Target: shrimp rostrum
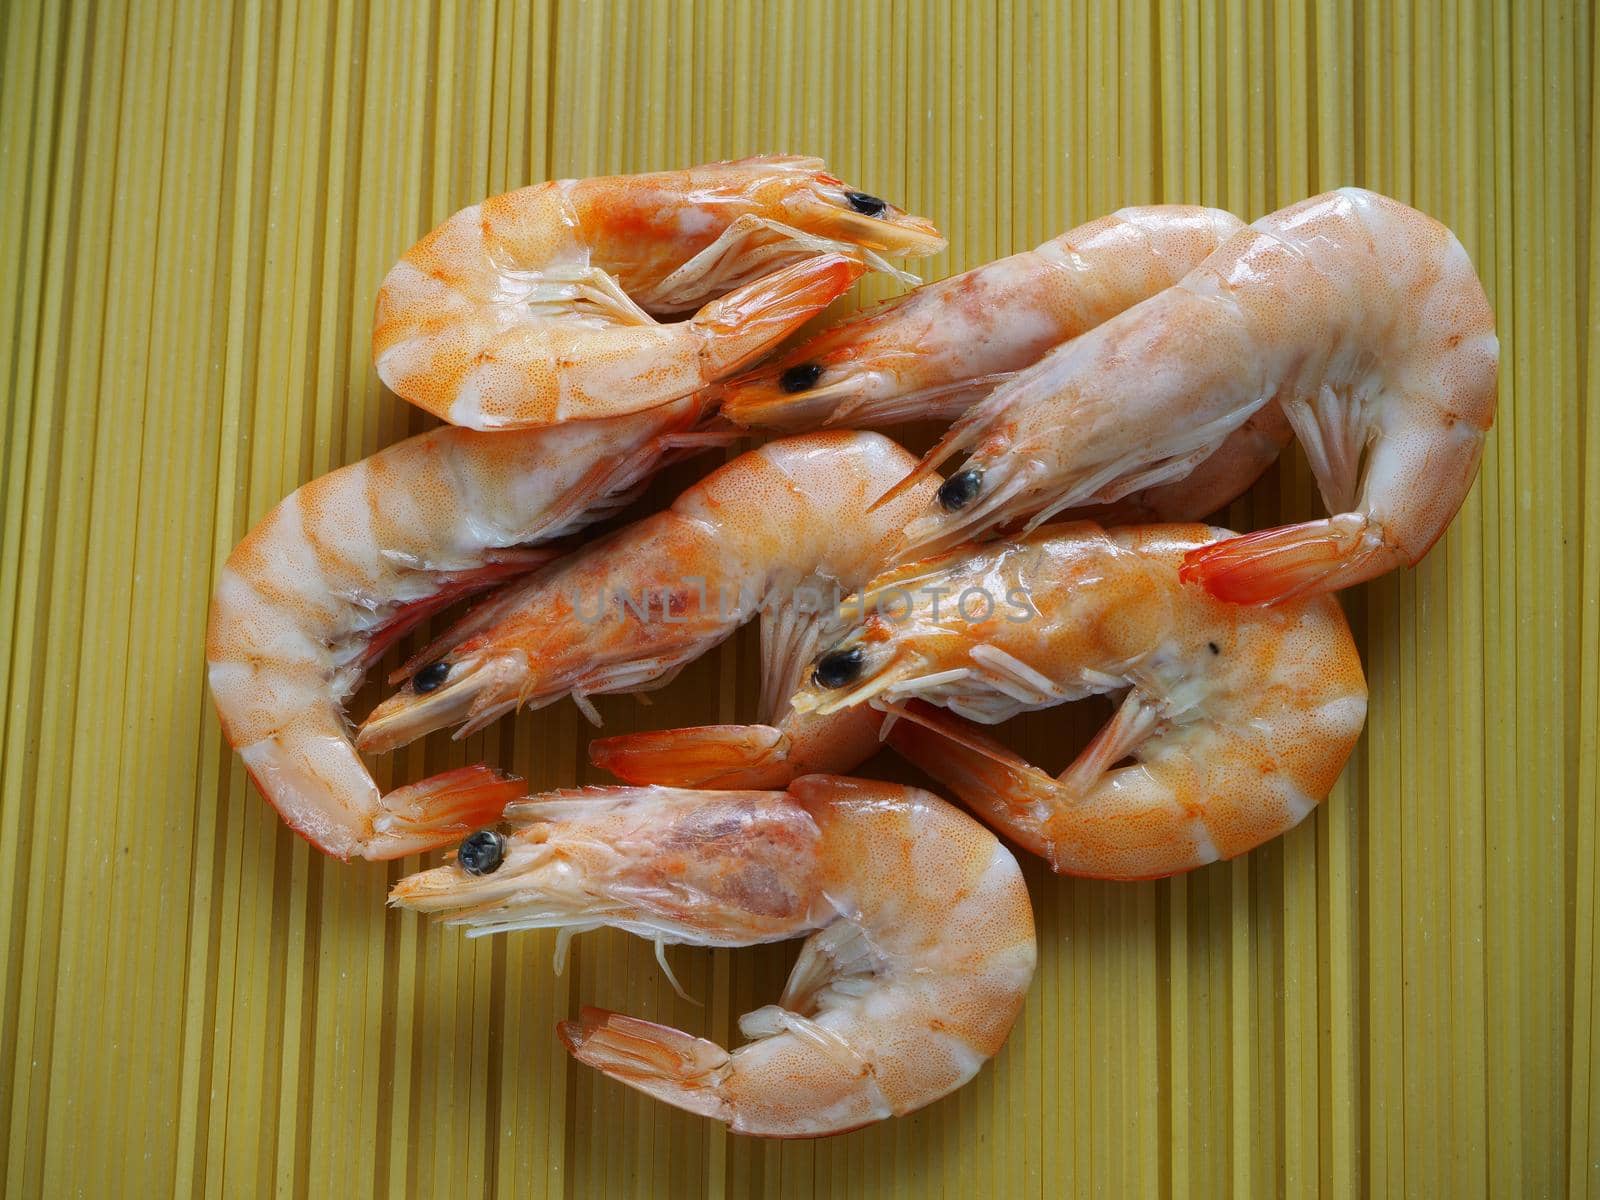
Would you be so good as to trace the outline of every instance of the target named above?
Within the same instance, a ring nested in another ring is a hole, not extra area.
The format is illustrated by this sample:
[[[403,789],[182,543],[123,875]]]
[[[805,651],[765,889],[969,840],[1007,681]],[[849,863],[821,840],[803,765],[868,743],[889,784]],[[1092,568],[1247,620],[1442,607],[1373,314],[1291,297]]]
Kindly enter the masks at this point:
[[[259,789],[295,831],[332,856],[388,859],[446,844],[495,816],[523,788],[486,767],[469,767],[382,793],[353,743],[343,707],[384,649],[423,619],[462,597],[529,571],[551,556],[538,546],[618,509],[666,459],[724,436],[695,431],[706,410],[701,399],[689,398],[645,413],[501,435],[446,428],[414,437],[306,484],[272,509],[235,549],[220,571],[209,618],[206,650],[209,682],[225,734]]]
[[[1229,535],[1201,524],[1104,529],[1084,521],[952,553],[883,573],[859,597],[865,619],[817,660],[808,685],[793,699],[797,710],[825,714],[870,701],[895,713],[889,743],[951,789],[975,812],[1063,873],[1122,879],[1157,878],[1241,854],[1293,827],[1327,796],[1360,735],[1368,696],[1357,651],[1337,601],[1322,595],[1270,607],[1232,606],[1178,577],[1184,555]],[[1114,717],[1058,778],[1029,765],[974,727],[1098,693],[1117,701]]]
[[[908,548],[928,553],[1029,517],[1034,527],[1060,512],[1115,501],[1133,492],[1181,480],[1266,407],[1276,402],[1305,450],[1331,517],[1197,548],[1183,569],[1216,597],[1258,604],[1350,586],[1419,560],[1447,527],[1471,487],[1496,404],[1498,348],[1492,312],[1466,252],[1448,228],[1403,204],[1371,192],[1347,188],[1315,197],[1263,218],[1234,235],[1181,281],[1039,360],[972,408],[920,465],[916,478],[963,449],[969,457],[908,532]]]
[[[357,741],[364,750],[386,751],[440,727],[458,725],[460,737],[520,707],[542,707],[569,695],[598,723],[589,696],[653,690],[758,615],[762,634],[762,699],[757,726],[724,726],[637,736],[606,748],[604,763],[627,779],[726,786],[777,786],[802,773],[848,771],[876,751],[879,714],[866,710],[823,718],[792,714],[787,699],[837,619],[837,601],[882,569],[907,520],[932,495],[933,481],[873,510],[870,501],[915,463],[909,452],[879,434],[829,431],[775,441],[737,457],[685,491],[670,508],[590,545],[492,597],[405,666],[406,685],[371,712]]]
[[[869,268],[894,271],[880,254],[917,256],[935,253],[946,243],[931,224],[829,176],[819,158],[758,157],[670,172],[547,182],[493,197],[456,213],[406,252],[381,285],[374,318],[373,355],[380,377],[402,397],[453,423],[481,429],[520,427],[637,411],[686,395],[753,362],[842,293]]]
[[[566,934],[611,925],[663,943],[732,947],[807,936],[781,998],[739,1019],[747,1043],[732,1051],[679,1030],[591,1007],[557,1029],[575,1057],[658,1099],[728,1123],[737,1132],[774,1137],[812,1137],[841,1132],[923,1107],[963,1085],[1001,1048],[1022,1006],[1037,961],[1034,926],[1026,887],[1015,859],[987,830],[936,796],[898,784],[807,775],[780,792],[615,787],[558,793],[507,809],[509,832],[482,830],[464,843],[455,862],[403,879],[391,892],[394,905],[430,912],[475,934],[552,926]]]

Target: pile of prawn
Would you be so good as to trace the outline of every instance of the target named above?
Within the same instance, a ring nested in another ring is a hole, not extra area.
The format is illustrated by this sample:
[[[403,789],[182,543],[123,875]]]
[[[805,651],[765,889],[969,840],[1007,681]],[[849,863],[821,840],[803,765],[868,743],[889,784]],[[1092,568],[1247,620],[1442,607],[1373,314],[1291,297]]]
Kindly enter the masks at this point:
[[[655,1097],[762,1137],[824,1136],[919,1109],[956,1089],[999,1052],[1030,991],[1038,951],[1018,861],[991,829],[1064,874],[1126,880],[1159,878],[1245,853],[1301,822],[1331,791],[1366,721],[1367,681],[1335,591],[1417,562],[1441,536],[1470,490],[1496,406],[1498,349],[1492,311],[1465,251],[1448,228],[1391,198],[1345,187],[1244,224],[1220,209],[1171,205],[1123,209],[1028,250],[912,291],[773,353],[865,274],[945,247],[934,224],[836,179],[817,158],[759,157],[668,172],[544,183],[487,199],[451,216],[402,255],[379,289],[372,333],[376,372],[400,396],[450,423],[307,483],[267,513],[219,569],[207,636],[208,676],[224,734],[284,823],[328,856],[384,860],[455,847],[443,864],[402,877],[390,901],[484,934],[553,927],[560,961],[574,933],[612,925],[664,945],[738,946],[806,938],[781,998],[739,1019],[746,1043],[732,1050],[679,1030],[589,1007],[557,1030],[574,1057]],[[459,738],[514,711],[570,699],[598,724],[591,695],[652,690],[757,617],[762,650],[758,723],[649,731],[593,740],[590,758],[629,785],[526,795],[521,781],[481,763],[383,790],[365,759],[450,724]],[[1199,522],[1243,494],[1293,439],[1308,456],[1328,517],[1242,535]],[[1115,714],[1065,771],[1052,776],[1004,749],[982,727],[1098,694]],[[662,467],[752,432],[784,435],[722,463],[666,507],[579,546],[582,529],[623,515]],[[480,593],[480,602],[388,676],[397,689],[354,728],[344,708],[383,653],[426,619]],[[972,816],[928,791],[849,776],[886,742],[956,797]],[[921,461],[873,429],[921,419],[949,425]]]

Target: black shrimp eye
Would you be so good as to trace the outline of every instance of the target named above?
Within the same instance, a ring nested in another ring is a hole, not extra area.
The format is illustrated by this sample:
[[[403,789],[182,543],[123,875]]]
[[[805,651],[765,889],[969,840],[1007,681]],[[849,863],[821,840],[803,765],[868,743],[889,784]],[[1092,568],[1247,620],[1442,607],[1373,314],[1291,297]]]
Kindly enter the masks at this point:
[[[817,686],[828,689],[835,689],[851,683],[859,676],[865,660],[863,648],[859,645],[844,649],[836,649],[823,655],[814,670],[813,679]]]
[[[779,378],[779,386],[784,392],[793,394],[805,391],[814,386],[823,373],[823,366],[815,363],[807,363],[790,367],[783,371]]]
[[[846,191],[845,199],[853,210],[861,214],[875,217],[883,214],[888,206],[884,200],[866,193],[854,191]]]
[[[417,693],[427,693],[437,689],[445,682],[450,670],[450,664],[441,660],[428,665],[417,672],[412,679],[413,690]]]
[[[493,829],[483,829],[473,833],[463,840],[458,849],[458,862],[467,873],[476,876],[492,874],[501,866],[505,855],[506,843],[505,837]]]
[[[976,498],[981,490],[983,475],[981,469],[971,468],[953,475],[942,484],[937,493],[937,499],[946,512],[956,512],[963,508]]]

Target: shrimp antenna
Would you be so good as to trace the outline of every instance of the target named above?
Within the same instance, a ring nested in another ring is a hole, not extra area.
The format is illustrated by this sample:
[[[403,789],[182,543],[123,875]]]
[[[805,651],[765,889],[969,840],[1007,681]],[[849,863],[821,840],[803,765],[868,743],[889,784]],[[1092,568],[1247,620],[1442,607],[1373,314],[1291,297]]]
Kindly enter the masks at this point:
[[[894,719],[903,718],[910,724],[923,728],[966,749],[1007,767],[1027,764],[998,743],[969,731],[948,716],[938,713],[924,702],[914,701],[904,705],[889,701],[877,700],[874,705]]]
[[[676,994],[682,999],[698,1007],[704,1007],[703,1001],[697,999],[687,993],[673,972],[665,956],[665,944],[661,937],[657,936],[654,940],[656,960]]]
[[[953,424],[940,439],[921,459],[914,470],[876,499],[868,508],[869,513],[888,503],[926,478],[957,453],[975,443],[990,418],[988,411],[991,402],[986,400],[976,405]]]

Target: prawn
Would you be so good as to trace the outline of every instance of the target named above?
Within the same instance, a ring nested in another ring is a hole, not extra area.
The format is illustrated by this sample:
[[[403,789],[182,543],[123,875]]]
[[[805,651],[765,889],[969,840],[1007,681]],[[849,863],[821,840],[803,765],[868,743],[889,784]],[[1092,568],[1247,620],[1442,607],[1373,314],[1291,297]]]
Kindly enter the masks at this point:
[[[790,431],[829,426],[872,427],[916,420],[954,421],[980,399],[1051,350],[1178,281],[1244,224],[1224,210],[1183,204],[1127,207],[1062,234],[1040,246],[932,284],[852,317],[755,370],[718,386],[724,417],[745,428]],[[1276,402],[1256,412],[1187,477],[1134,493],[1092,514],[1112,523],[1194,520],[1219,510],[1243,493],[1276,459],[1293,434]]]
[[[670,172],[547,182],[489,198],[452,216],[409,249],[384,280],[376,301],[372,351],[379,375],[398,395],[452,423],[480,429],[512,428],[620,414],[669,402],[727,376],[765,353],[847,289],[869,267],[896,273],[878,253],[915,256],[937,253],[946,243],[931,223],[845,185],[813,157],[757,157]]]
[[[1365,719],[1367,691],[1357,651],[1337,600],[1325,594],[1262,608],[1226,604],[1178,576],[1184,556],[1229,534],[1200,524],[1106,529],[1084,522],[1039,529],[1023,537],[954,552],[883,573],[861,593],[864,621],[817,660],[809,682],[792,700],[798,711],[825,714],[869,701],[898,717],[888,736],[891,745],[948,787],[985,820],[1063,873],[1118,879],[1158,878],[1244,853],[1293,827],[1327,796],[1355,745]],[[1117,698],[1115,715],[1059,778],[1031,766],[962,721],[926,708],[929,703],[983,724],[1096,694]]]
[[[953,420],[998,385],[1051,350],[1178,281],[1244,224],[1224,210],[1184,205],[1128,207],[1068,231],[1035,248],[919,288],[845,320],[757,368],[720,385],[723,416],[746,428],[792,432],[825,426],[862,428],[918,420]]]
[[[509,833],[484,829],[464,842],[455,862],[400,880],[390,902],[467,926],[469,935],[554,926],[563,936],[608,925],[665,943],[736,947],[808,935],[779,1001],[742,1015],[739,1025],[748,1042],[732,1051],[686,1032],[593,1007],[558,1026],[558,1035],[576,1058],[637,1089],[688,1111],[727,1122],[735,1132],[783,1138],[827,1136],[918,1109],[959,1088],[999,1051],[1020,1012],[1038,956],[1031,907],[1018,862],[987,829],[931,793],[892,783],[814,775],[795,780],[786,791],[718,791],[617,787],[559,792],[508,808]]]
[[[915,464],[909,452],[877,433],[826,431],[774,441],[737,457],[682,493],[672,506],[591,545],[488,600],[401,669],[407,685],[372,711],[356,740],[361,750],[386,751],[440,727],[460,723],[459,738],[520,707],[543,707],[569,694],[596,725],[600,722],[589,696],[657,689],[756,615],[761,619],[762,696],[757,727],[725,726],[642,736],[606,750],[614,770],[638,780],[779,786],[801,772],[850,770],[878,749],[879,714],[862,712],[824,718],[789,717],[787,699],[836,619],[836,601],[881,569],[906,520],[932,496],[933,482],[869,513],[870,501]]]
[[[1197,548],[1182,570],[1217,597],[1240,603],[1269,603],[1349,586],[1420,560],[1452,519],[1471,486],[1496,405],[1498,349],[1492,311],[1466,252],[1448,228],[1395,200],[1348,187],[1285,208],[1238,232],[1178,283],[1044,357],[971,408],[906,480],[912,484],[964,448],[970,455],[907,533],[907,551],[933,552],[1026,517],[1034,528],[1056,514],[1181,480],[1264,407],[1277,402],[1309,459],[1330,517]]]
[[[210,687],[225,734],[260,790],[293,829],[331,856],[387,859],[445,844],[494,816],[522,788],[486,766],[467,767],[382,794],[351,740],[342,706],[383,651],[417,623],[464,596],[531,570],[552,556],[537,546],[621,508],[666,460],[695,446],[726,443],[725,436],[696,431],[708,408],[702,398],[688,398],[646,413],[501,435],[446,428],[419,435],[305,484],[269,512],[232,553],[220,571],[210,612],[206,649]]]

